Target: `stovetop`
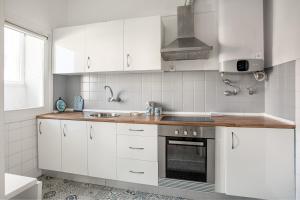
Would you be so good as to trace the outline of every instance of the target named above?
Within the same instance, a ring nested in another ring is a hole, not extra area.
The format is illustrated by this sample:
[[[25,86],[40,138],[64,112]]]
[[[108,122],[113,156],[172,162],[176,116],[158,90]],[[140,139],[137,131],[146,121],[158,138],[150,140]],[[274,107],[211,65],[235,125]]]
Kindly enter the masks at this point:
[[[195,117],[189,116],[191,117],[183,116],[165,116],[160,120],[163,121],[168,121],[185,122],[213,122],[214,120],[210,117]]]

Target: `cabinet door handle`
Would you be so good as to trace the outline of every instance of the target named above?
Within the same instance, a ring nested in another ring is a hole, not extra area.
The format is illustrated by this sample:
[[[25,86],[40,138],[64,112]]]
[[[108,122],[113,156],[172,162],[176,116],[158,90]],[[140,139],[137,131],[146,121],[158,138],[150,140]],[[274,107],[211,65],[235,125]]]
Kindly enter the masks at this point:
[[[131,147],[129,147],[129,149],[134,150],[144,150],[144,148]]]
[[[144,174],[144,172],[133,171],[131,170],[128,172],[135,174]]]
[[[234,142],[234,132],[232,132],[232,148],[231,146],[232,150],[235,149]]]
[[[145,130],[141,129],[131,129],[130,127],[129,131],[136,132],[143,132]]]
[[[39,134],[41,135],[42,134],[41,127],[42,122],[40,120],[39,125]]]
[[[91,124],[90,129],[90,139],[93,140],[92,134],[92,130],[93,128]]]
[[[88,57],[87,60],[87,66],[89,70],[90,68],[90,57]]]
[[[63,129],[63,134],[65,138],[66,136],[66,131],[65,133],[66,124],[64,124]]]
[[[130,54],[127,54],[127,66],[129,69],[130,65],[130,61],[129,63],[130,58]]]

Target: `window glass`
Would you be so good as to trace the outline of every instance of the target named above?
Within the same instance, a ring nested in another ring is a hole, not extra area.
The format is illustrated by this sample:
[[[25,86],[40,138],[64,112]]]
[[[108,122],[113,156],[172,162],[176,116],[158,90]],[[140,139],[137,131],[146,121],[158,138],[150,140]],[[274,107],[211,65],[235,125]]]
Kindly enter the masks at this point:
[[[4,78],[6,82],[17,83],[23,83],[24,77],[23,71],[24,65],[24,51],[23,53],[24,45],[24,34],[20,32],[7,28],[5,28],[4,54],[4,61],[5,69],[4,74],[5,72]]]
[[[4,93],[4,107],[6,111],[43,107],[44,105],[44,77],[45,55],[45,40],[38,35],[35,35],[31,33],[27,33],[21,30],[20,31],[14,28],[5,27],[4,38],[5,43],[4,52],[5,57],[4,64],[4,78],[5,82]]]

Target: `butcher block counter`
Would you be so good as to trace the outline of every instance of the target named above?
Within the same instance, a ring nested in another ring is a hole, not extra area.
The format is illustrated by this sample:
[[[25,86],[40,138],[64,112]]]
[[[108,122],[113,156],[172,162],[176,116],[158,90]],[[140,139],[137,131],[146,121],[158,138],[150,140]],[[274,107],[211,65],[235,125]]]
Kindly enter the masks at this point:
[[[168,121],[163,121],[160,119],[164,116],[170,116],[168,115],[163,115],[160,117],[147,117],[142,114],[137,116],[133,116],[129,114],[122,113],[119,117],[105,118],[91,117],[88,113],[76,112],[67,112],[63,113],[50,113],[37,116],[38,119],[46,119],[69,120],[83,121],[106,122],[122,123],[141,124],[150,124],[165,125],[188,126],[215,126],[230,127],[265,128],[271,128],[294,129],[296,125],[265,116],[243,116],[231,115],[213,116],[211,117],[212,121],[210,122],[190,122]]]

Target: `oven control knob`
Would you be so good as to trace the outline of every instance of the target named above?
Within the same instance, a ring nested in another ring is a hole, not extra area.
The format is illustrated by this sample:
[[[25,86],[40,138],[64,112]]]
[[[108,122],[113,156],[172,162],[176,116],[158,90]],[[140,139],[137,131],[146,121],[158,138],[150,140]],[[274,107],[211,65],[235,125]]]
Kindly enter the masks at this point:
[[[174,134],[177,135],[179,134],[179,130],[175,130]]]
[[[186,137],[188,135],[188,131],[186,130],[184,130],[183,133]]]
[[[197,131],[193,131],[193,136],[197,136]]]

